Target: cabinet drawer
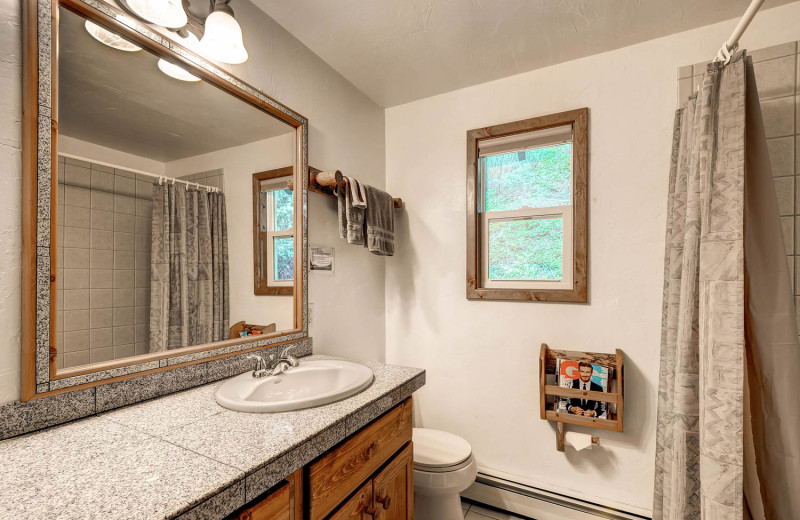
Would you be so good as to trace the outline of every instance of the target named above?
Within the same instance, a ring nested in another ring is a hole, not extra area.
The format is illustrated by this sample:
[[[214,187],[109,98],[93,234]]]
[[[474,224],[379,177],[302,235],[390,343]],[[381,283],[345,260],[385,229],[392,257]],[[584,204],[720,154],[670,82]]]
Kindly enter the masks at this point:
[[[360,486],[383,464],[412,438],[412,399],[408,399],[334,449],[312,464],[309,469],[309,508],[311,520],[319,520],[329,513],[343,500]]]

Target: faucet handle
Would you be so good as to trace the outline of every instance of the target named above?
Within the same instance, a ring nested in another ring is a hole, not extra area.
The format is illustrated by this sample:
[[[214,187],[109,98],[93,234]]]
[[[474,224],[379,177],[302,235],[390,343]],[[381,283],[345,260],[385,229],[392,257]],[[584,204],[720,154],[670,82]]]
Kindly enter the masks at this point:
[[[246,359],[251,359],[257,361],[254,369],[252,372],[252,376],[256,378],[265,377],[267,370],[267,360],[262,356],[256,353],[250,353],[246,355]],[[270,360],[274,359],[274,355],[270,355]]]
[[[280,359],[286,361],[293,367],[297,367],[300,363],[298,359],[292,355],[288,354],[289,350],[294,348],[298,345],[291,345],[282,351]]]

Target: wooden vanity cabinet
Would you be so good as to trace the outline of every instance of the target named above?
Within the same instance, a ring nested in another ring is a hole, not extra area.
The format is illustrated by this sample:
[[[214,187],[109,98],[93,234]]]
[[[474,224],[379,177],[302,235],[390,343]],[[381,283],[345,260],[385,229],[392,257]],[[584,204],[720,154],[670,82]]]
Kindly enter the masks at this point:
[[[249,505],[232,516],[227,520],[412,520],[414,512],[412,423],[412,399],[408,398],[404,401],[309,464],[296,472],[262,499]]]
[[[397,454],[387,466],[382,469],[361,488],[331,516],[328,520],[413,520],[413,463],[412,446],[410,442],[401,452]]]

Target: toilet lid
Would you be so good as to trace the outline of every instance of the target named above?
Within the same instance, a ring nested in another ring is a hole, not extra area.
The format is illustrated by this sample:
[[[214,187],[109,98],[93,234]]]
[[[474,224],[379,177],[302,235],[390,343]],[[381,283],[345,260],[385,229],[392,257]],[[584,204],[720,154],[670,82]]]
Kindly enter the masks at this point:
[[[438,430],[419,428],[413,428],[413,441],[414,445],[413,456],[415,466],[434,467],[443,467],[459,465],[472,455],[470,443],[460,437],[451,433]]]

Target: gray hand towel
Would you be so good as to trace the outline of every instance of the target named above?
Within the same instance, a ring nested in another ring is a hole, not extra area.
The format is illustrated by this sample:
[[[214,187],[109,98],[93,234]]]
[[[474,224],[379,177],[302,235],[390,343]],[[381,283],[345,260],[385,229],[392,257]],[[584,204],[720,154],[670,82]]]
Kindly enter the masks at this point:
[[[339,232],[340,238],[346,239],[348,243],[358,245],[365,244],[364,235],[364,218],[365,208],[354,206],[351,189],[351,185],[354,180],[346,177],[344,185],[337,186],[338,211],[339,223]],[[356,192],[360,191],[357,186]]]
[[[365,187],[367,204],[365,217],[366,223],[366,247],[374,254],[384,256],[393,256],[394,252],[394,208],[392,196],[381,190],[368,185],[361,185]]]

